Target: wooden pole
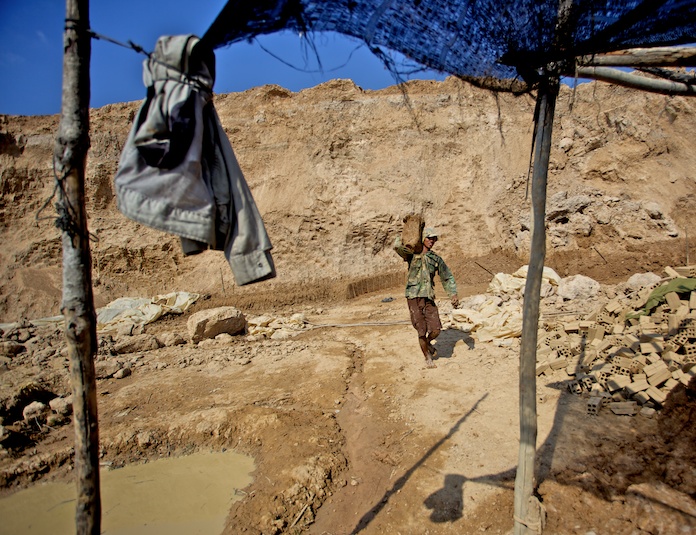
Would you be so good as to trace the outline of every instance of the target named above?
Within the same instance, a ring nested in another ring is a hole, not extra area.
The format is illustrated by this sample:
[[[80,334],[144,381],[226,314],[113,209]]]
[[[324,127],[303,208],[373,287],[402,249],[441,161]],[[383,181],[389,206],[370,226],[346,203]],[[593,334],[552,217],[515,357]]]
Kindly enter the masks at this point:
[[[675,81],[654,79],[628,73],[617,69],[606,67],[577,67],[574,74],[581,78],[588,78],[612,83],[626,87],[657,93],[667,95],[692,96],[696,95],[696,86],[689,84]]]
[[[532,184],[532,208],[533,222],[531,252],[524,294],[523,325],[520,355],[519,389],[520,437],[518,466],[515,483],[514,506],[514,535],[538,534],[542,532],[545,516],[538,499],[533,495],[537,430],[536,397],[536,353],[541,285],[546,252],[545,213],[547,179],[555,105],[559,89],[559,78],[545,78],[540,85],[537,100],[538,117],[536,127]]]
[[[84,180],[87,154],[89,147],[89,117],[91,38],[89,32],[89,0],[66,0],[66,22],[64,38],[63,80],[61,117],[55,145],[54,161],[59,197],[56,206],[58,217],[56,224],[62,230],[63,262],[63,294],[61,310],[65,320],[65,335],[69,353],[71,381],[73,392],[73,412],[75,435],[75,449],[74,460],[77,489],[76,512],[76,534],[81,535],[99,535],[101,527],[101,505],[99,483],[99,442],[95,372],[93,359],[97,351],[96,316],[93,300],[91,270],[91,257],[85,205]]]
[[[578,65],[583,66],[645,67],[666,66],[675,66],[692,67],[696,66],[696,47],[657,47],[653,48],[640,48],[624,50],[601,54],[581,56],[577,58]]]

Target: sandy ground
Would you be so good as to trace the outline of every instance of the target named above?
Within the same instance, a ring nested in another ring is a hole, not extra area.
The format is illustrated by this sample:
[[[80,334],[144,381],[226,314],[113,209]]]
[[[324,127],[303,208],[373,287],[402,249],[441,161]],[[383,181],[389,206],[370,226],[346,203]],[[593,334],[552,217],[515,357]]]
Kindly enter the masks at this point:
[[[194,346],[190,344],[131,354],[133,374],[127,378],[98,380],[101,460],[115,469],[126,464],[166,456],[230,448],[253,455],[257,468],[243,500],[232,506],[224,533],[394,534],[509,533],[513,526],[513,498],[518,449],[518,339],[506,347],[476,341],[460,330],[445,330],[437,341],[437,369],[426,369],[399,288],[370,294],[345,302],[299,308],[313,327],[288,340],[247,341],[242,337]],[[617,416],[605,411],[594,417],[586,415],[586,399],[567,393],[565,370],[538,379],[538,423],[537,488],[548,514],[546,534],[595,534],[691,533],[696,527],[694,456],[690,418],[696,404],[694,391],[680,390],[673,408],[670,403],[654,418]],[[3,496],[35,482],[71,478],[72,425],[61,425],[33,434],[30,444],[2,451]],[[6,368],[2,375],[4,387],[31,379],[65,389],[65,358],[56,355],[47,365]],[[184,332],[186,316],[167,318],[149,326],[149,332]]]

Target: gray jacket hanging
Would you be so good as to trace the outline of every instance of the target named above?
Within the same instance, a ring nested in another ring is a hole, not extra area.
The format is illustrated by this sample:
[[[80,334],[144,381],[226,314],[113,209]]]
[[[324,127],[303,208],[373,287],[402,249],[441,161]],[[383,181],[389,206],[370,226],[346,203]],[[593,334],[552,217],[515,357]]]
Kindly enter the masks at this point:
[[[184,254],[194,254],[207,249],[224,250],[237,284],[242,285],[275,277],[275,269],[271,253],[272,246],[261,217],[212,102],[215,61],[213,52],[200,43],[200,39],[192,35],[161,37],[149,59],[144,62],[143,77],[148,96],[137,114],[121,156],[115,182],[118,209],[127,217],[142,224],[180,236]]]

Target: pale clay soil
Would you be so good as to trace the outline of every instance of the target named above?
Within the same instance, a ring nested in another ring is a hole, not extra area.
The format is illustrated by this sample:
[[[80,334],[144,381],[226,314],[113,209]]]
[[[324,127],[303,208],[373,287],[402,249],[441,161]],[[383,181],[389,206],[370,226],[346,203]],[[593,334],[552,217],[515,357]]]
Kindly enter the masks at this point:
[[[365,92],[348,81],[336,81],[295,94],[273,85],[216,97],[216,105],[274,243],[278,279],[238,288],[222,255],[211,252],[185,259],[177,239],[126,220],[117,210],[111,182],[137,103],[115,104],[93,111],[86,183],[96,307],[119,297],[151,296],[172,291],[198,292],[204,296],[184,315],[166,317],[144,328],[147,334],[186,333],[186,321],[193,311],[230,304],[247,313],[288,317],[301,312],[314,327],[286,340],[248,340],[244,335],[196,346],[192,343],[117,356],[131,365],[131,376],[97,380],[102,462],[111,469],[168,456],[231,449],[252,455],[257,466],[243,500],[231,506],[224,533],[342,535],[351,533],[396,535],[509,533],[513,525],[513,491],[518,452],[518,338],[506,346],[478,342],[459,329],[445,329],[438,340],[437,369],[426,370],[402,295],[403,264],[390,248],[407,211],[421,211],[443,234],[436,247],[454,271],[462,297],[485,292],[494,273],[512,273],[529,261],[529,200],[526,193],[534,98],[493,95],[449,78],[445,83],[407,83],[410,108],[397,88]],[[696,111],[691,100],[632,93],[626,89],[588,84],[559,98],[549,181],[547,263],[562,277],[581,273],[609,288],[636,273],[662,273],[663,267],[684,265],[689,255],[688,236],[694,236]],[[536,488],[547,513],[546,534],[668,535],[696,532],[696,438],[694,431],[695,389],[678,388],[653,418],[586,414],[587,398],[569,394],[565,369],[537,377],[538,437]],[[50,209],[35,217],[53,190],[52,153],[57,117],[0,117],[0,217],[3,245],[0,255],[0,322],[8,323],[59,314],[61,298],[61,241]],[[71,390],[61,329],[36,327],[30,352],[0,361],[1,424],[12,433],[0,449],[0,497],[40,482],[71,480],[73,430],[70,417],[41,427],[21,420],[23,402],[68,395]],[[95,363],[108,367],[115,359],[102,344]],[[593,303],[569,303],[566,308],[587,310],[607,297],[604,289]],[[447,298],[438,288],[442,317],[449,313]],[[542,321],[550,321],[557,309],[542,309]]]
[[[187,345],[142,352],[130,377],[97,381],[102,462],[113,467],[174,455],[231,448],[255,457],[254,483],[243,490],[245,498],[231,509],[225,533],[383,534],[509,533],[512,527],[513,490],[518,451],[518,339],[508,347],[476,342],[461,331],[448,328],[438,339],[437,369],[426,369],[399,288],[365,295],[350,301],[300,308],[313,328],[287,340],[214,342],[203,348]],[[538,426],[537,485],[548,515],[546,533],[688,533],[696,527],[693,503],[693,431],[673,428],[688,426],[695,402],[681,391],[678,409],[652,418],[617,416],[605,410],[595,417],[586,415],[586,399],[567,393],[565,369],[539,378],[537,394]],[[35,481],[70,479],[72,426],[64,425],[33,434],[31,447],[1,459],[6,495]],[[52,379],[66,388],[57,370],[66,365],[62,357],[54,357],[49,368],[22,367],[3,372],[4,383]],[[184,331],[186,317],[173,317],[148,326],[147,332]],[[646,484],[647,496],[628,486]]]

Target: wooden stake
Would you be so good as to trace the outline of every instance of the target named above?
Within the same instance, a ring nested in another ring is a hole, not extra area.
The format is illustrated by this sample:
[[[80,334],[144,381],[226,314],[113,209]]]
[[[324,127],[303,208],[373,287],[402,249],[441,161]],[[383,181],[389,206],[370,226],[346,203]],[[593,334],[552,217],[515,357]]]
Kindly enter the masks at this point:
[[[537,428],[536,399],[536,354],[540,301],[540,295],[546,248],[545,213],[547,180],[555,105],[559,89],[559,80],[547,78],[540,85],[537,100],[538,117],[536,127],[533,176],[532,181],[532,212],[533,216],[531,252],[524,294],[523,323],[520,356],[519,388],[520,434],[519,454],[514,497],[514,535],[538,534],[542,532],[544,517],[541,505],[533,494]]]
[[[99,444],[94,357],[97,351],[96,318],[92,292],[91,261],[85,204],[84,179],[87,153],[89,148],[89,117],[91,38],[89,34],[89,0],[66,0],[66,22],[64,38],[63,80],[61,117],[55,145],[54,161],[59,197],[56,207],[58,214],[57,226],[62,230],[63,262],[63,296],[61,310],[65,319],[65,335],[69,353],[71,380],[73,392],[73,413],[75,432],[75,449],[74,460],[77,490],[76,513],[76,534],[81,535],[99,535],[101,525],[101,505],[99,483]]]

